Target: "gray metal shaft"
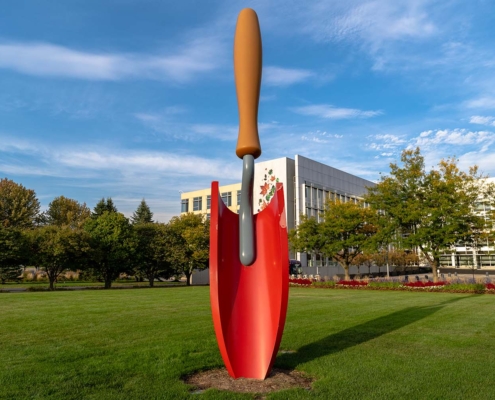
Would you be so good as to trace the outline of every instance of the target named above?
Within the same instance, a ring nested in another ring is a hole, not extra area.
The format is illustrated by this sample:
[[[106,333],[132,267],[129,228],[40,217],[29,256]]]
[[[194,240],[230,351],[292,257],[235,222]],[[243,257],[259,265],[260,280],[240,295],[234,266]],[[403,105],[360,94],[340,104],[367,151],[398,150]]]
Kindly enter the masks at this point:
[[[243,158],[243,170],[242,175],[241,198],[239,214],[239,247],[240,261],[244,266],[248,266],[254,263],[255,257],[255,245],[253,215],[253,192],[254,170],[254,157],[251,155],[245,155]]]

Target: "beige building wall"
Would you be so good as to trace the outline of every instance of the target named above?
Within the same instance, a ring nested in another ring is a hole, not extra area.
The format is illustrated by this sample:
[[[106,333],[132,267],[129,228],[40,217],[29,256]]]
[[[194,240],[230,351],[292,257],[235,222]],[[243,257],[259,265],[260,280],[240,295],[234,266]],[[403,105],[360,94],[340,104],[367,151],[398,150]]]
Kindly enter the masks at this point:
[[[181,214],[189,212],[197,214],[206,214],[208,219],[210,215],[210,204],[211,188],[204,189],[188,192],[181,193]],[[222,198],[230,210],[237,213],[239,209],[240,201],[238,194],[241,190],[241,183],[235,183],[235,184],[220,186],[219,191]]]

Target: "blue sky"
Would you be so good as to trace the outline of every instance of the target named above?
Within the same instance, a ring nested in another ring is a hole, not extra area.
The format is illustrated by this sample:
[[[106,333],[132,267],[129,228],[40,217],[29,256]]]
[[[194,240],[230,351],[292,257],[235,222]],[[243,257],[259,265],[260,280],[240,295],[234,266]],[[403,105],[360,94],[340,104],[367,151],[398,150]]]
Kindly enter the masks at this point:
[[[246,6],[257,10],[262,32],[264,65],[259,117],[262,160],[299,154],[374,181],[389,170],[389,162],[397,160],[403,148],[420,146],[429,166],[436,165],[441,158],[456,155],[463,169],[476,163],[483,172],[495,176],[495,34],[493,24],[494,3],[490,1],[462,1],[330,0],[196,1],[145,0],[105,1],[19,1],[2,3],[0,21],[0,174],[35,190],[44,209],[55,196],[63,195],[94,206],[101,197],[112,197],[119,210],[130,216],[144,197],[158,220],[165,221],[180,212],[180,192],[208,187],[213,179],[225,184],[240,181],[241,161],[234,155],[237,136],[237,114],[232,57],[233,38],[237,13]]]

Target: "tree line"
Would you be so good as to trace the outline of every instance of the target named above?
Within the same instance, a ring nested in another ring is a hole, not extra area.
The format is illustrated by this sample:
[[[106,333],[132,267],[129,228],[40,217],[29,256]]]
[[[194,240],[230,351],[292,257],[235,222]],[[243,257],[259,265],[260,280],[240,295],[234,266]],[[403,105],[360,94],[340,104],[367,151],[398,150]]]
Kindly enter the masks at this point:
[[[334,259],[342,266],[349,280],[349,266],[382,266],[388,262],[404,265],[423,262],[431,266],[434,280],[438,279],[441,252],[455,250],[456,245],[468,245],[476,249],[487,243],[493,243],[493,215],[483,216],[476,212],[476,205],[483,201],[493,205],[494,185],[486,183],[486,177],[475,166],[466,171],[461,171],[455,158],[442,159],[436,168],[427,169],[419,148],[403,150],[400,163],[390,163],[390,175],[383,176],[374,187],[369,188],[362,201],[355,203],[329,200],[319,218],[302,216],[299,225],[288,234],[291,250]],[[130,220],[118,211],[111,198],[101,199],[92,211],[83,203],[61,196],[54,199],[42,214],[34,191],[5,178],[0,181],[0,281],[12,279],[20,275],[20,265],[33,265],[47,272],[51,288],[58,277],[66,270],[82,270],[85,274],[103,280],[107,289],[122,272],[149,279],[151,287],[158,277],[185,275],[189,286],[193,269],[207,268],[209,253],[209,222],[202,215],[186,214],[172,218],[167,224],[152,222],[153,214],[143,199]]]
[[[302,216],[300,225],[289,233],[290,248],[294,251],[331,258],[340,264],[345,272],[345,278],[349,280],[349,266],[354,265],[382,265],[386,262],[399,262],[403,265],[417,263],[420,259],[431,266],[434,280],[438,280],[441,252],[455,250],[456,245],[468,245],[476,249],[487,243],[493,243],[493,211],[484,216],[476,211],[476,205],[483,202],[493,205],[494,185],[487,183],[486,178],[475,165],[466,172],[460,170],[457,159],[453,157],[441,160],[437,167],[427,171],[420,148],[403,150],[400,163],[390,163],[390,174],[382,177],[376,186],[369,188],[362,201],[357,203],[333,201],[329,200],[319,218]],[[391,255],[387,250],[391,245],[394,250]]]
[[[152,287],[156,279],[186,275],[187,285],[191,285],[191,277],[193,269],[204,269],[208,266],[209,232],[209,222],[202,215],[186,214],[172,218],[168,223],[154,222],[151,210],[143,198],[130,220],[118,211],[111,198],[102,198],[91,211],[85,204],[61,195],[52,201],[45,212],[40,212],[40,204],[34,191],[4,177],[0,182],[0,280],[2,284],[9,280],[15,280],[22,274],[22,265],[33,266],[45,271],[49,281],[49,288],[54,290],[54,282],[67,270],[80,270],[85,276],[104,281],[104,288],[110,288],[113,281],[123,273],[147,279]]]

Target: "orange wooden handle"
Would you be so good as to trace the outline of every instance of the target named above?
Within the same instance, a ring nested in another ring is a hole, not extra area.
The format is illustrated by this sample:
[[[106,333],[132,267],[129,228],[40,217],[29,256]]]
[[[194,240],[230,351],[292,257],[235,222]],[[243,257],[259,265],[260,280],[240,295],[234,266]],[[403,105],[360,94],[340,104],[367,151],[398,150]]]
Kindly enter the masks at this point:
[[[236,153],[239,158],[249,154],[256,159],[261,155],[261,149],[258,132],[258,126],[257,121],[262,69],[262,48],[261,35],[257,15],[255,11],[249,8],[244,8],[239,14],[236,28],[234,44],[234,70],[238,105],[239,115],[239,131],[236,149]]]

